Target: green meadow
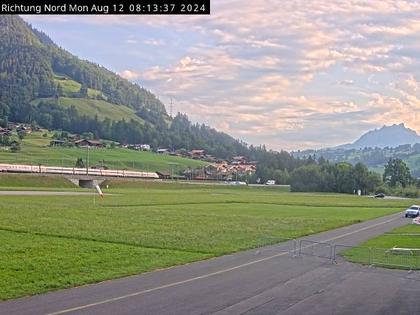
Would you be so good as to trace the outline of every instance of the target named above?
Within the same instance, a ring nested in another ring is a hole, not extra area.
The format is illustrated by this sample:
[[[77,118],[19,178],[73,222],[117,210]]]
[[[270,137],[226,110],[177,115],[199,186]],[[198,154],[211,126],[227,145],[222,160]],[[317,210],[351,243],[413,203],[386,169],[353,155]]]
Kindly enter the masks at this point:
[[[208,164],[206,162],[174,156],[157,154],[152,152],[143,152],[120,148],[108,148],[104,149],[89,149],[89,165],[101,164],[104,163],[108,168],[115,169],[148,170],[146,171],[163,171],[176,173],[189,168],[195,168],[202,167]],[[77,158],[82,158],[86,163],[88,151],[84,148],[48,147],[52,134],[48,132],[47,137],[43,136],[44,132],[33,132],[24,138],[21,145],[21,152],[13,153],[0,146],[0,163],[7,163],[55,166],[74,167]]]
[[[0,299],[3,300],[130,275],[209,258],[256,247],[355,223],[400,211],[410,204],[411,200],[386,200],[334,194],[303,194],[286,192],[284,188],[264,187],[239,187],[216,185],[171,184],[148,181],[125,182],[113,181],[105,183],[110,187],[104,190],[106,197],[100,200],[96,195],[70,196],[0,196]],[[0,183],[4,178],[0,174]]]
[[[403,269],[420,269],[420,240],[420,225],[409,224],[405,226],[397,228],[380,236],[371,239],[357,247],[346,251],[342,254],[347,260],[358,263],[375,265],[383,267]],[[406,251],[398,250],[392,250],[393,247],[409,249],[419,249]]]

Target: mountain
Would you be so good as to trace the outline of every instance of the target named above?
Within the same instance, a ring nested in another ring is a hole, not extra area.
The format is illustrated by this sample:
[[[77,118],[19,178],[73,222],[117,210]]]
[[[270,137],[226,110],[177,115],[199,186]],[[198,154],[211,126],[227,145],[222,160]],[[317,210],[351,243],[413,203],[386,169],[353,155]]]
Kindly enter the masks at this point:
[[[420,136],[413,130],[405,127],[403,123],[399,124],[395,124],[390,126],[383,126],[382,128],[371,130],[364,134],[357,140],[354,143],[343,145],[336,148],[348,149],[352,149],[375,148],[383,148],[387,147],[392,148],[400,146],[399,145],[420,143]]]
[[[246,146],[225,133],[221,133],[205,125],[192,124],[186,115],[179,114],[174,118],[169,117],[162,102],[153,94],[145,89],[124,79],[105,68],[88,61],[82,60],[59,47],[44,33],[31,27],[18,16],[0,16],[0,125],[5,125],[7,121],[35,123],[50,129],[60,129],[78,133],[91,132],[97,137],[129,143],[148,143],[155,147],[168,147],[174,149],[188,149],[201,148],[217,156],[226,157],[246,152]]]
[[[413,176],[420,178],[420,136],[414,131],[406,127],[403,123],[389,126],[384,126],[378,129],[372,130],[362,135],[358,140],[351,144],[342,145],[337,147],[314,150],[306,150],[291,153],[296,158],[303,158],[311,156],[317,158],[323,158],[333,163],[344,162],[355,164],[360,162],[366,165],[372,170],[382,173],[387,162],[392,158],[398,158],[403,160],[409,167]]]
[[[102,92],[95,96],[117,105],[123,105],[137,110],[142,108],[146,108],[166,114],[164,106],[152,93],[122,78],[110,71],[93,63],[79,59],[59,47],[45,34],[30,27],[18,16],[4,16],[0,17],[0,87],[2,92],[0,96],[0,112],[7,112],[7,107],[14,102],[20,103],[39,98],[56,96],[61,89],[59,78],[73,80],[85,88]]]
[[[80,134],[87,132],[92,133],[97,138],[113,140],[123,143],[137,143],[150,144],[154,149],[163,148],[186,150],[201,149],[219,159],[230,159],[234,156],[245,156],[251,161],[258,161],[258,168],[251,181],[274,179],[279,183],[287,183],[291,171],[305,163],[304,159],[299,160],[294,158],[286,151],[279,152],[268,150],[263,146],[254,147],[203,124],[192,124],[186,114],[179,113],[173,118],[166,113],[164,106],[155,95],[143,88],[124,79],[105,68],[88,61],[82,60],[59,47],[44,33],[31,27],[18,16],[8,16],[0,15],[0,126],[6,125],[8,121],[28,123],[34,123],[49,129],[62,130]]]

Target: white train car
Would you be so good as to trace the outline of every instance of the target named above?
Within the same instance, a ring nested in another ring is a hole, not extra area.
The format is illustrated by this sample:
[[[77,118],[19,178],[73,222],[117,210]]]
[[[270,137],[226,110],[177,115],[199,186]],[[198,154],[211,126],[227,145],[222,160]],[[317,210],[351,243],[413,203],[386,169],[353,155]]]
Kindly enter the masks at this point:
[[[133,178],[146,178],[157,179],[160,177],[154,172],[144,172],[121,170],[109,170],[78,168],[59,167],[53,166],[32,165],[0,164],[0,172],[19,173],[35,173],[46,174],[69,175],[80,175],[97,176],[110,177]]]

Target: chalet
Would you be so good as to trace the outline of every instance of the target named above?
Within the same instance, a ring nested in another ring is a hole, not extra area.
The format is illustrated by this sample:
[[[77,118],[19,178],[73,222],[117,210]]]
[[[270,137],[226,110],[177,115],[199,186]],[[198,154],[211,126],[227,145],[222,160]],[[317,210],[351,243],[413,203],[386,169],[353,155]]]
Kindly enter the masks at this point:
[[[11,136],[12,134],[11,130],[4,128],[0,128],[0,136]]]
[[[234,165],[247,164],[247,159],[243,156],[234,156],[232,159],[231,165],[232,164]]]
[[[52,139],[54,140],[50,141],[50,146],[61,146],[65,145],[66,141],[65,140],[57,139]]]
[[[205,156],[205,151],[203,150],[193,150],[188,153],[188,154],[191,158],[196,159],[203,159]]]
[[[32,132],[32,131],[31,127],[22,125],[21,125],[17,127],[16,130],[19,134],[19,132],[24,132],[22,133],[28,134]]]
[[[87,147],[100,148],[104,148],[104,144],[101,141],[95,140],[82,139],[74,142],[75,145],[79,147]]]
[[[151,146],[148,144],[141,144],[140,146],[140,150],[145,151],[149,151],[151,150]]]

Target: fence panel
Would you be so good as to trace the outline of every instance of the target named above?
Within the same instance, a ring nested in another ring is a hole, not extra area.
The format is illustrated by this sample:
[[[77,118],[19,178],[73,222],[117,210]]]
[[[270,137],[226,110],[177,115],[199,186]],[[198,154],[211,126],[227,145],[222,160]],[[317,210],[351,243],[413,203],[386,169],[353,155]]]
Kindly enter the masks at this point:
[[[419,251],[407,249],[390,249],[376,248],[372,248],[372,258],[371,263],[374,265],[388,267],[395,267],[409,269],[419,269]]]
[[[297,247],[297,241],[294,239],[282,237],[263,236],[257,239],[255,246],[257,254],[277,253],[282,252],[287,252],[293,257],[297,255],[298,248]]]
[[[305,255],[308,256],[313,256],[330,259],[333,260],[333,246],[329,243],[312,241],[310,240],[300,240],[299,243],[299,256]]]

